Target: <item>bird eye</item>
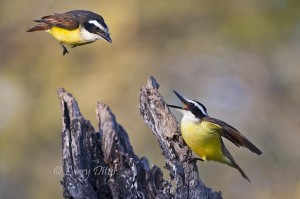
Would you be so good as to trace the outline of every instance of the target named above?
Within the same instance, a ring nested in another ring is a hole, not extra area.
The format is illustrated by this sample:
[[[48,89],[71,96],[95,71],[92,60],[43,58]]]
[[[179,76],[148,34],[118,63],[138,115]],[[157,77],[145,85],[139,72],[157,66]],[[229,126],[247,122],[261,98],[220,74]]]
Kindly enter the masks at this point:
[[[101,29],[98,27],[96,27],[96,30],[99,31]]]

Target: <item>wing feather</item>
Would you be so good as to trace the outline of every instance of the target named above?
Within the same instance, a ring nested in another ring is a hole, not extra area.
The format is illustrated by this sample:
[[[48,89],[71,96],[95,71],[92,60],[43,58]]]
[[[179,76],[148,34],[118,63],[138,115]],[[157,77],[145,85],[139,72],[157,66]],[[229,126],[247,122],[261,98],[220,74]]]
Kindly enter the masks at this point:
[[[54,26],[62,28],[69,30],[74,30],[78,28],[79,26],[79,21],[77,17],[73,15],[61,14],[56,14],[52,15],[45,16],[40,20],[35,20],[36,22],[40,22],[45,23],[51,26],[52,27]]]
[[[223,131],[220,131],[221,136],[225,137],[237,146],[239,147],[241,146],[247,148],[254,153],[260,155],[263,153],[253,144],[244,136],[236,129],[228,124],[220,120],[214,118],[208,117],[203,117],[205,118],[201,118],[205,121],[210,122],[221,127],[222,127]]]

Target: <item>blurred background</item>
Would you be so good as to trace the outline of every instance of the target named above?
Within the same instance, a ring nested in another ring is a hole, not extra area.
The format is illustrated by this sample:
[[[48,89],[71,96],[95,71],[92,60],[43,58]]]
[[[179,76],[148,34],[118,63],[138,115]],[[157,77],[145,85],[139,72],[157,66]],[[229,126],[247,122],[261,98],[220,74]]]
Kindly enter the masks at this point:
[[[238,148],[229,142],[225,142],[237,162],[251,179],[251,184],[241,177],[238,171],[227,166],[212,162],[206,163],[198,162],[200,176],[204,183],[216,190],[222,191],[224,198],[300,198],[300,130],[299,112],[300,105],[300,1],[292,0],[199,1],[145,1],[131,0],[101,1],[97,0],[81,1],[77,0],[69,1],[40,0],[18,1],[0,0],[0,7],[0,193],[0,198],[22,198],[26,199],[39,198],[45,199],[62,198],[62,188],[59,182],[63,177],[54,173],[54,167],[62,165],[61,148],[61,112],[56,90],[62,87],[73,94],[77,99],[83,115],[97,127],[95,109],[98,100],[108,104],[129,134],[131,142],[136,153],[149,158],[150,163],[163,167],[164,163],[157,141],[139,115],[138,103],[140,90],[150,75],[154,76],[160,84],[160,92],[168,103],[179,105],[179,101],[172,92],[172,88],[187,97],[202,102],[206,107],[210,116],[224,120],[238,129],[264,152],[260,157],[244,149]],[[101,40],[89,45],[69,49],[70,54],[63,57],[61,48],[57,41],[45,32],[26,33],[26,29],[34,24],[33,20],[52,13],[61,13],[74,9],[84,9],[93,11],[101,14],[110,28],[113,44]],[[175,113],[179,121],[182,115]]]

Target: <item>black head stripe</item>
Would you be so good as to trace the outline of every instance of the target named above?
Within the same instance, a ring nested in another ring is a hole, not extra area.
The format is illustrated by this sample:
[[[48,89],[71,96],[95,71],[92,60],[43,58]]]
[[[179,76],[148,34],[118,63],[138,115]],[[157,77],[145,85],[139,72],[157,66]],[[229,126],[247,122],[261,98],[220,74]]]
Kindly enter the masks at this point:
[[[188,108],[197,118],[201,118],[207,116],[208,116],[207,113],[205,106],[199,102],[198,102],[194,100],[189,100],[188,107]]]
[[[94,19],[105,28],[107,29],[108,27],[104,21],[104,19],[102,17],[100,18]]]
[[[98,34],[99,32],[102,33],[106,33],[108,31],[108,27],[107,26],[104,22],[103,20],[97,19],[91,19],[93,20],[86,21],[83,26],[84,26],[84,28],[88,31],[92,33]],[[99,27],[99,25],[102,26],[103,27]],[[99,24],[98,26],[97,24],[98,22]],[[96,25],[95,23],[96,22]]]
[[[207,114],[207,110],[205,106],[201,103],[197,101],[193,100],[195,102],[200,106],[202,107],[206,114]]]

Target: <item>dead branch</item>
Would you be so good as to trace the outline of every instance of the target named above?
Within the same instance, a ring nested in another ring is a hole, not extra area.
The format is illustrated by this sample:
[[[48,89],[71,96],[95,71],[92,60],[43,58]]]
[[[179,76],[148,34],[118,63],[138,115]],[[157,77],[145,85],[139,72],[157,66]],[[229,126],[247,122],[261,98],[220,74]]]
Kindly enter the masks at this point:
[[[61,106],[63,123],[62,134],[63,156],[63,167],[64,175],[62,183],[64,189],[63,194],[64,198],[86,199],[109,198],[117,199],[126,198],[153,198],[157,199],[180,198],[221,198],[221,192],[214,192],[203,184],[199,178],[197,167],[194,162],[187,163],[186,159],[191,156],[191,152],[182,139],[180,131],[177,123],[175,117],[171,114],[158,90],[158,85],[154,78],[150,77],[146,86],[142,88],[140,99],[140,112],[146,124],[151,128],[159,143],[166,162],[166,167],[171,175],[171,180],[175,180],[175,187],[172,187],[171,183],[163,178],[162,170],[155,165],[150,168],[148,161],[145,157],[140,158],[135,154],[129,140],[128,135],[122,126],[118,124],[115,117],[108,106],[98,101],[96,111],[99,131],[96,132],[91,123],[82,116],[77,103],[74,97],[63,89],[58,90]]]

